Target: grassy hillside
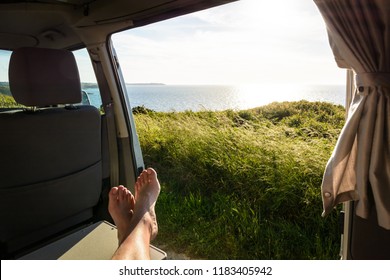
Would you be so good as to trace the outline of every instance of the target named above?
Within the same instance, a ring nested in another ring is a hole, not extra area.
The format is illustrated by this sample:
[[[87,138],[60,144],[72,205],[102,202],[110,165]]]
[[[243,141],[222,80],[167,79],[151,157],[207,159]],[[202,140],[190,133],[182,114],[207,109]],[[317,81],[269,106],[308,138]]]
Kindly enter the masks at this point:
[[[4,94],[0,91],[0,108],[8,108],[19,107],[21,106],[17,104],[12,96],[11,96]]]
[[[320,188],[323,171],[344,121],[344,108],[325,103],[302,102],[276,103],[263,107],[243,111],[159,113],[138,109],[135,118],[146,165],[153,167],[158,171],[162,189],[157,208],[160,230],[157,242],[186,253],[196,258],[215,259],[338,259],[339,239],[337,210],[328,219],[321,218],[322,207]]]

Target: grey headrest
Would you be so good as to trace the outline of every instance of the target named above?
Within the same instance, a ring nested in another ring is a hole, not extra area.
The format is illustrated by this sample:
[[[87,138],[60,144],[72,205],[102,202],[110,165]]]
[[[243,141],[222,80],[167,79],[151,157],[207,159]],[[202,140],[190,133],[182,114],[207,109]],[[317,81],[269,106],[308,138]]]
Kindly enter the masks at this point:
[[[62,104],[71,104],[81,102],[81,88],[78,70],[76,62],[72,52],[64,50],[47,49],[26,47],[14,51],[11,56],[9,70],[9,83],[11,92],[14,98],[17,102],[26,106],[44,106]]]

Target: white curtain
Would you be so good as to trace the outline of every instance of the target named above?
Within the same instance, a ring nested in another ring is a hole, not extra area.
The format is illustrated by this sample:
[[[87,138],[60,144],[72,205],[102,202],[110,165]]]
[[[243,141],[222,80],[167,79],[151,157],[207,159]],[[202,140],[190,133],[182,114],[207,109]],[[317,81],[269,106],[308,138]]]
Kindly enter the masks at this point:
[[[374,206],[378,217],[378,224],[386,229],[390,229],[390,0],[314,0],[325,21],[331,46],[337,63],[340,67],[352,69],[355,73],[356,92],[348,113],[348,118],[325,170],[322,185],[322,194],[324,210],[323,216],[327,214],[339,203],[352,200],[356,201],[356,215],[367,219]]]

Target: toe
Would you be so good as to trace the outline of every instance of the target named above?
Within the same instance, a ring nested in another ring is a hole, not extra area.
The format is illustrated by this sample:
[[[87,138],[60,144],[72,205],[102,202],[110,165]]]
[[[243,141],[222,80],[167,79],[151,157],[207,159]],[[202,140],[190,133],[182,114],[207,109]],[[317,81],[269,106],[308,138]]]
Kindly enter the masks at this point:
[[[109,196],[113,198],[117,196],[118,194],[118,187],[115,187],[111,188],[111,189],[109,193]]]

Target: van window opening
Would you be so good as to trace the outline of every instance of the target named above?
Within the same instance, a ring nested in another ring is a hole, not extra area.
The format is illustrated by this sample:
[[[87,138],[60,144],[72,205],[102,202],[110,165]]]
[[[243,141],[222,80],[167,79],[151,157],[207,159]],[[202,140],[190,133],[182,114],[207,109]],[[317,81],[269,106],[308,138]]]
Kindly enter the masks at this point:
[[[81,84],[82,91],[84,92],[83,97],[87,97],[91,105],[95,106],[96,108],[100,109],[102,105],[102,101],[101,97],[95,74],[93,69],[91,61],[86,48],[84,48],[73,52],[78,66]]]
[[[322,19],[313,2],[301,1],[292,5],[279,1],[253,1],[249,0],[230,3],[226,5],[114,34],[112,40],[117,53],[132,107],[143,106],[153,110],[164,111],[244,109],[265,105],[275,101],[305,100],[314,101],[326,101],[345,106],[345,71],[337,67],[327,41],[326,30]]]
[[[242,258],[338,258],[340,237],[337,231],[338,220],[337,213],[325,222],[315,208],[321,205],[318,189],[321,184],[322,172],[344,121],[345,109],[345,70],[338,69],[330,49],[323,21],[314,4],[308,1],[253,1],[234,2],[228,5],[133,29],[112,35],[112,40],[124,78],[129,99],[132,106],[145,164],[156,168],[167,193],[165,209],[172,209],[172,216],[180,211],[180,217],[165,220],[173,230],[182,220],[193,232],[183,232],[182,236],[190,235],[192,244],[202,243],[215,244],[211,234],[207,237],[206,225],[211,219],[214,226],[231,237],[235,234],[225,229],[236,229],[238,220],[243,221],[242,230],[233,237],[235,241],[242,240],[242,249],[248,241],[260,240],[265,236],[274,244],[295,237],[297,242],[282,245],[280,250],[262,254],[263,242],[251,243],[252,254],[236,252]],[[219,258],[226,247],[229,257],[233,248],[222,241],[216,250],[202,251],[206,258]],[[320,248],[329,248],[318,255],[312,246],[318,242]],[[317,230],[327,223],[327,234]],[[216,223],[232,219],[232,225]],[[197,220],[185,214],[196,212]],[[303,239],[307,241],[305,249],[294,245],[305,243]],[[282,237],[280,229],[289,233]],[[302,209],[296,205],[306,205]],[[174,234],[172,230],[166,236]]]

